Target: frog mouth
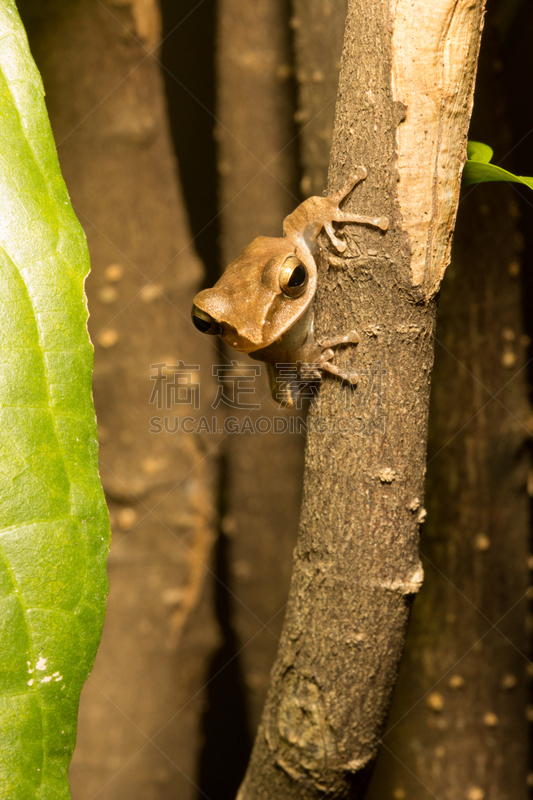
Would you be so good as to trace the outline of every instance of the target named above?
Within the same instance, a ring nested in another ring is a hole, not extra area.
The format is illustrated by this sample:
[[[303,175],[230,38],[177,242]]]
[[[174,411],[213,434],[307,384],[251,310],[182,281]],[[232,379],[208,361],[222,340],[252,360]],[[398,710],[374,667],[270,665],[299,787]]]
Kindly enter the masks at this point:
[[[235,328],[227,324],[222,324],[223,330],[219,335],[223,342],[227,344],[236,351],[244,354],[252,352],[263,347],[262,343],[257,344],[238,334]]]

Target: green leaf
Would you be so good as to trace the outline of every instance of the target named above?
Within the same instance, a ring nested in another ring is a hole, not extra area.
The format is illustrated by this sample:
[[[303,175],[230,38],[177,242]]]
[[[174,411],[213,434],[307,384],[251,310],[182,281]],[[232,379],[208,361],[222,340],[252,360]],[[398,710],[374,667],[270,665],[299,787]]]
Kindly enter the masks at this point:
[[[483,143],[472,141],[467,141],[467,158],[472,161],[477,161],[485,163],[489,163],[491,160],[493,155],[493,151],[491,147]]]
[[[467,145],[467,155],[468,159],[465,164],[463,172],[463,181],[464,185],[469,185],[487,182],[500,181],[520,183],[533,189],[533,178],[517,176],[500,167],[489,163],[493,155],[493,151],[489,146],[482,143],[469,141]]]
[[[109,540],[109,521],[97,469],[97,433],[91,391],[93,353],[86,329],[87,313],[83,282],[90,268],[86,240],[73,211],[60,171],[43,97],[43,85],[29,51],[27,39],[13,0],[0,2],[0,420],[0,602],[2,611],[0,633],[0,797],[10,800],[59,800],[70,797],[67,772],[75,741],[79,694],[93,662],[101,633],[107,590],[105,566]]]

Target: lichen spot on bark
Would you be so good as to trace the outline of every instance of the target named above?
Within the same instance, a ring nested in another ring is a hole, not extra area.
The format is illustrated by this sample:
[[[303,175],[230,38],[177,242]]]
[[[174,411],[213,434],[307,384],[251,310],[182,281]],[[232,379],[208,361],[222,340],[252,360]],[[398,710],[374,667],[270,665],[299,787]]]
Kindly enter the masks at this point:
[[[314,678],[300,673],[292,667],[284,676],[284,689],[279,703],[267,729],[267,740],[271,749],[276,753],[276,763],[294,779],[309,778],[318,785],[328,766],[338,763],[339,759],[334,732],[328,720],[326,699],[322,691]]]

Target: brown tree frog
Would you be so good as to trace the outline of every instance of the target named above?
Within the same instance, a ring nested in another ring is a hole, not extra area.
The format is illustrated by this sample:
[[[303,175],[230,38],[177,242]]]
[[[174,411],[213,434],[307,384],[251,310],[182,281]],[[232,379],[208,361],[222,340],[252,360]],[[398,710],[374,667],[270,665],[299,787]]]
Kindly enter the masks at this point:
[[[324,341],[320,344],[313,340],[313,302],[317,285],[317,266],[313,255],[318,249],[317,236],[323,228],[336,249],[342,253],[347,245],[335,235],[332,222],[348,222],[373,226],[385,231],[388,227],[387,217],[371,218],[342,211],[340,204],[358,183],[366,178],[366,169],[359,166],[346,185],[330,197],[310,197],[298,206],[283,222],[284,236],[279,238],[261,237],[254,239],[236,259],[229,264],[215,286],[196,294],[192,311],[192,320],[196,328],[206,334],[217,335],[232,348],[267,363],[271,390],[274,398],[284,400],[286,405],[293,405],[294,398],[290,388],[280,393],[279,366],[293,365],[299,378],[305,366],[305,381],[319,380],[322,369],[355,384],[358,376],[331,364],[335,347],[360,341],[357,332],[351,331]]]

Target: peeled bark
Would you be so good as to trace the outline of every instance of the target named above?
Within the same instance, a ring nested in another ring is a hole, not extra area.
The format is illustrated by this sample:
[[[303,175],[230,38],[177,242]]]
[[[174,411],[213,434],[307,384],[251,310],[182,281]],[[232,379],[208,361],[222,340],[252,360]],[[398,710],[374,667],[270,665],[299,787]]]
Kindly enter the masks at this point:
[[[484,4],[443,0],[433,5],[352,0],[349,4],[328,190],[336,190],[360,163],[368,169],[368,177],[347,204],[361,213],[390,217],[387,234],[354,226],[344,230],[348,246],[343,262],[323,251],[319,259],[319,284],[316,307],[318,340],[356,327],[362,340],[346,357],[361,376],[355,393],[326,376],[308,439],[303,507],[288,608],[272,681],[247,775],[238,795],[239,800],[278,798],[362,797],[372,769],[396,677],[412,598],[422,583],[423,572],[418,555],[418,529],[425,516],[423,497],[430,371],[432,367],[436,293],[448,262],[469,120]],[[418,71],[409,71],[414,52]]]
[[[209,658],[217,642],[218,630],[209,604],[211,555],[214,538],[214,464],[201,437],[150,432],[152,417],[198,414],[204,410],[181,406],[161,409],[149,402],[154,385],[152,364],[183,362],[201,366],[203,401],[213,394],[207,342],[193,333],[189,318],[191,302],[202,278],[202,267],[191,245],[185,211],[176,180],[176,163],[171,149],[159,65],[146,54],[160,39],[158,8],[155,1],[100,3],[95,0],[20,0],[19,6],[46,89],[46,98],[64,175],[75,208],[87,234],[93,269],[87,283],[90,314],[89,328],[95,345],[94,393],[101,443],[101,475],[110,510],[113,535],[109,565],[110,593],[102,644],[81,701],[78,742],[70,773],[73,798],[94,798],[170,797],[194,798],[200,735],[199,724],[205,698],[203,687]],[[173,376],[161,376],[162,390]]]

